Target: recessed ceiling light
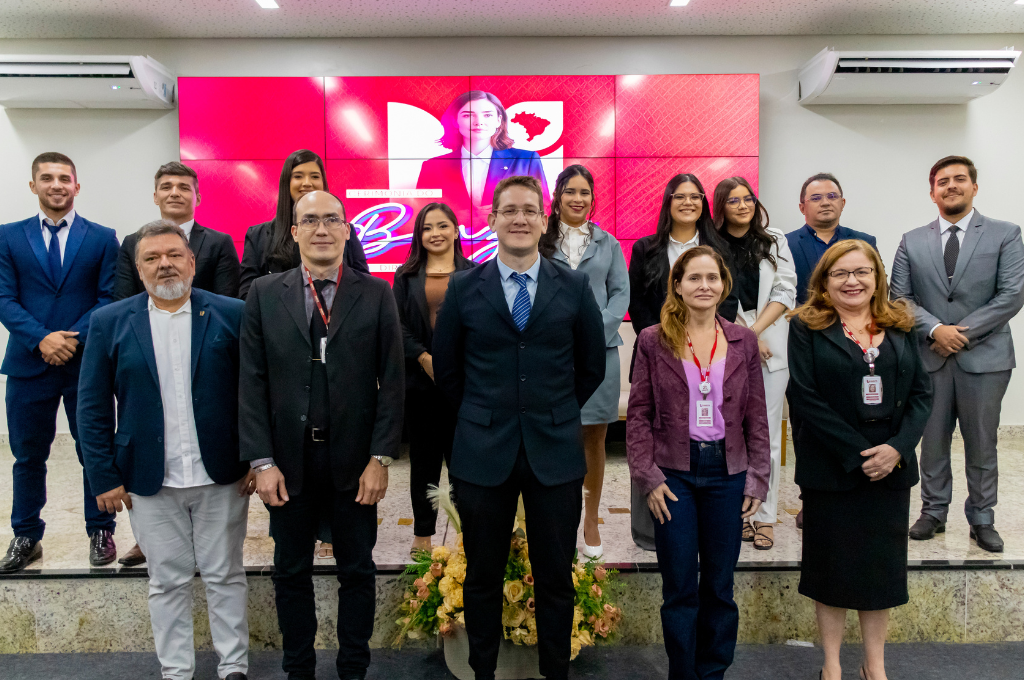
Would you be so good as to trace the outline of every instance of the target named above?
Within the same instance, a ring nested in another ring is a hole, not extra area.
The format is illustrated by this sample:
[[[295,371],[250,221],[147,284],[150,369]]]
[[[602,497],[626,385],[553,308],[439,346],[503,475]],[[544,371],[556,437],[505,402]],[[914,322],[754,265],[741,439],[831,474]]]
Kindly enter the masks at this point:
[[[267,9],[277,9],[280,7],[275,0],[256,0],[257,4],[262,8]]]
[[[690,0],[670,0],[669,7],[684,6],[688,5]]]

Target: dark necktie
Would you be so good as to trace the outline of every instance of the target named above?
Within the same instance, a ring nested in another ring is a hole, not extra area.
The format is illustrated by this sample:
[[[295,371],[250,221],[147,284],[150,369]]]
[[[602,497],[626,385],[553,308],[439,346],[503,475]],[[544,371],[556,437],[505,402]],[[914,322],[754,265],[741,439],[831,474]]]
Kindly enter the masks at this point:
[[[62,266],[62,261],[58,233],[60,229],[67,225],[66,220],[62,220],[56,225],[49,223],[44,223],[46,227],[51,233],[51,237],[48,248],[48,262],[51,278],[55,285],[59,285]]]
[[[310,339],[312,347],[312,370],[310,386],[310,401],[308,413],[308,426],[318,428],[326,428],[329,424],[329,393],[326,366],[322,361],[321,352],[321,339],[326,337],[328,329],[314,301],[310,324]],[[333,282],[326,280],[315,280],[313,284],[321,305],[325,312],[330,309],[326,303],[323,293],[324,286]]]
[[[520,286],[513,303],[512,313],[513,319],[520,331],[523,330],[529,319],[531,308],[531,304],[527,284],[530,278],[528,275],[515,272],[511,274],[512,279]]]
[[[956,233],[960,230],[955,224],[949,228],[949,235],[945,246],[943,259],[948,281],[951,282],[955,271],[960,248],[960,243]]]

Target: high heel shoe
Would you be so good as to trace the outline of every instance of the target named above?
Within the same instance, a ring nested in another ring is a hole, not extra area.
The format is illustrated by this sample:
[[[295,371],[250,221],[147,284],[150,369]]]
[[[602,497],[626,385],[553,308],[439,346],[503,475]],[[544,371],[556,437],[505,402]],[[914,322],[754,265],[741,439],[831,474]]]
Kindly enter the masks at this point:
[[[589,560],[600,559],[603,555],[603,543],[596,546],[586,545],[585,540],[580,549],[580,554]]]

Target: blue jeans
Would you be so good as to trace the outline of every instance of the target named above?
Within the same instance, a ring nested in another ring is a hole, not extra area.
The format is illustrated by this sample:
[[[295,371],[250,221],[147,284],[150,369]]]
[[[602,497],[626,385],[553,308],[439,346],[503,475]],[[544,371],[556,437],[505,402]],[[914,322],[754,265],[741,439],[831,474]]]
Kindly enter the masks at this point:
[[[11,521],[15,536],[41,540],[44,534],[45,524],[40,515],[46,501],[46,484],[47,462],[55,436],[57,412],[62,396],[71,433],[76,443],[76,450],[80,463],[83,455],[78,440],[76,411],[77,407],[78,377],[59,367],[50,367],[43,374],[30,378],[7,377],[6,402],[10,444],[15,460],[13,468],[13,503]],[[99,530],[115,531],[115,515],[100,511],[83,468],[83,509],[87,534],[91,535]]]
[[[689,472],[663,468],[668,486],[679,501],[666,500],[672,519],[662,524],[655,520],[655,541],[659,567],[663,580],[663,604],[661,612],[670,680],[721,679],[733,660],[738,628],[738,609],[733,599],[734,569],[740,553],[742,528],[741,512],[747,472],[728,475],[723,442],[691,442]]]

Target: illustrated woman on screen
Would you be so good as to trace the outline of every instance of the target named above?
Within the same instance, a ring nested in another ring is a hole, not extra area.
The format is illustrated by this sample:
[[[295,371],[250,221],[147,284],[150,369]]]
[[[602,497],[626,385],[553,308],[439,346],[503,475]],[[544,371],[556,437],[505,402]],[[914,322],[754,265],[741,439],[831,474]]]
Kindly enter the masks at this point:
[[[422,189],[442,189],[442,200],[461,212],[471,207],[473,214],[484,224],[490,211],[494,189],[501,180],[511,176],[524,175],[533,176],[540,181],[545,197],[550,196],[539,155],[535,152],[513,148],[513,139],[508,134],[508,116],[500,100],[491,93],[475,90],[462,94],[450,105],[440,119],[445,131],[439,143],[451,151],[447,154],[424,161],[416,187]]]

